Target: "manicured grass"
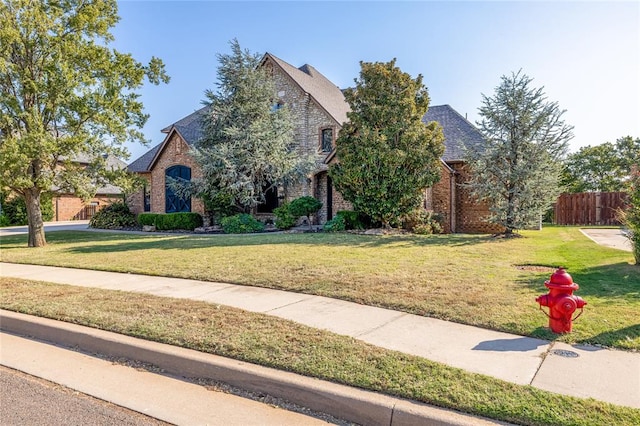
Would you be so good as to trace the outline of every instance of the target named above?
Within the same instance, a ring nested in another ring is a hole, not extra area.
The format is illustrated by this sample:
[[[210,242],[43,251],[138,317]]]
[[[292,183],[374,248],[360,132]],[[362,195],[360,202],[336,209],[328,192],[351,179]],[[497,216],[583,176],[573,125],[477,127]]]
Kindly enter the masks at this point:
[[[224,356],[407,398],[495,419],[526,425],[640,425],[640,410],[618,406],[590,399],[581,399],[549,393],[532,387],[512,384],[500,380],[450,367],[418,357],[379,348],[351,338],[312,328],[274,317],[206,303],[115,291],[83,288],[8,278],[0,278],[0,307],[6,309],[75,323]]]
[[[81,232],[54,232],[47,235],[49,245],[41,249],[26,248],[26,236],[5,237],[1,242],[0,260],[7,262],[41,264],[189,278],[276,288],[337,298],[519,334],[574,343],[586,343],[633,350],[640,350],[640,268],[631,264],[633,260],[631,253],[599,246],[587,238],[576,227],[546,227],[541,231],[525,231],[522,238],[503,240],[484,235],[391,236],[372,236],[345,234],[281,234],[229,236],[172,235],[168,236]],[[574,324],[574,333],[559,337],[546,330],[548,319],[539,309],[534,297],[547,292],[544,284],[556,266],[565,266],[581,288],[576,293],[588,301],[585,312]],[[542,265],[548,268],[518,268],[517,265]]]

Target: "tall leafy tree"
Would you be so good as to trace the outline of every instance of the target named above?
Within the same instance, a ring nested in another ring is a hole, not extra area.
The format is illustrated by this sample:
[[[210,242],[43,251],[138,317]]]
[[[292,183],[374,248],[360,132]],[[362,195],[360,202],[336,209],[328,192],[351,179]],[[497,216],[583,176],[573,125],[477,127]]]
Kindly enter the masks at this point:
[[[28,217],[29,233],[28,246],[38,247],[46,244],[40,202],[40,195],[54,187],[69,187],[86,196],[87,184],[102,176],[115,173],[106,167],[105,155],[125,156],[124,141],[143,141],[140,130],[147,118],[135,90],[141,87],[146,76],[151,83],[169,82],[160,59],[152,58],[148,65],[137,62],[129,54],[121,53],[108,47],[113,38],[110,30],[118,21],[116,0],[83,1],[79,0],[5,0],[0,3],[0,131],[0,184],[25,198]],[[79,168],[71,161],[79,155],[95,159],[91,167]]]
[[[564,113],[555,102],[548,101],[543,89],[531,87],[532,79],[520,71],[503,77],[493,96],[482,96],[482,105],[479,109],[480,120],[477,124],[485,139],[485,143],[470,150],[467,156],[471,177],[468,186],[475,197],[488,203],[492,215],[490,220],[503,226],[507,235],[534,223],[557,198],[560,192],[559,181],[561,169],[560,160],[566,152],[568,142],[572,137],[572,126],[566,125],[562,119]]]
[[[615,145],[616,149],[618,166],[622,171],[626,171],[628,177],[630,177],[635,167],[636,171],[640,165],[640,137],[634,138],[630,136],[626,136],[617,139]]]
[[[386,63],[377,62],[373,63],[360,62],[361,68],[359,79],[355,79],[355,88],[345,90],[345,97],[351,109],[348,115],[349,121],[343,125],[336,143],[336,155],[338,162],[330,167],[330,174],[337,189],[353,205],[355,210],[366,214],[387,227],[420,205],[422,191],[440,179],[439,159],[444,151],[442,129],[435,123],[425,124],[421,121],[428,108],[429,96],[421,75],[415,78],[397,68],[395,59]]]
[[[630,135],[617,139],[616,143],[607,142],[599,145],[582,147],[576,152],[568,155],[564,162],[562,182],[568,192],[607,191],[622,191],[629,182],[631,168],[635,165],[640,164],[640,138],[633,139]]]
[[[311,160],[296,151],[293,122],[288,107],[279,105],[273,80],[264,68],[259,66],[260,56],[241,48],[238,41],[234,39],[230,43],[232,54],[217,54],[219,60],[217,91],[207,90],[204,104],[210,106],[203,122],[204,134],[192,152],[203,173],[203,179],[194,180],[190,191],[206,199],[210,203],[233,204],[238,209],[245,212],[254,211],[258,205],[265,202],[265,193],[271,189],[296,183],[310,171]]]

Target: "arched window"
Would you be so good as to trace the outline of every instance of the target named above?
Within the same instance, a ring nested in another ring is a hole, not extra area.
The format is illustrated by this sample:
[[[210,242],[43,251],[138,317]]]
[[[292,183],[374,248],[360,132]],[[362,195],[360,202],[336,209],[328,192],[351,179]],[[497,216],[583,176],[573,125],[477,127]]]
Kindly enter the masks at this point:
[[[165,209],[166,213],[181,212],[191,212],[191,197],[183,199],[177,196],[168,184],[170,178],[187,181],[191,181],[191,170],[188,166],[176,165],[167,169],[165,173],[165,193],[166,207]]]

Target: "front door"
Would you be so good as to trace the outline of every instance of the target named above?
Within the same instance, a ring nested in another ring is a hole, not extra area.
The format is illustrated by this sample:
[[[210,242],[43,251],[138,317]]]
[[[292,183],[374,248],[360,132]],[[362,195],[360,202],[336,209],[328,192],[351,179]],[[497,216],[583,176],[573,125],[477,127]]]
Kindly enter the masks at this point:
[[[165,213],[183,212],[191,212],[191,197],[181,198],[175,194],[167,182],[171,179],[174,179],[180,181],[185,181],[187,182],[191,180],[191,169],[188,167],[179,165],[171,167],[166,170],[165,177],[166,182],[165,189],[165,198],[166,202]]]

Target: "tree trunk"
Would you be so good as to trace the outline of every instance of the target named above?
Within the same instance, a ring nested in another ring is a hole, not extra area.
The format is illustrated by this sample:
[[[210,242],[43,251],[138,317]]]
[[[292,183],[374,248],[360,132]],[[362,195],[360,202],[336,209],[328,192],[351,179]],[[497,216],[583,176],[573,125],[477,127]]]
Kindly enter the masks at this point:
[[[46,245],[46,242],[40,200],[41,190],[34,188],[25,191],[24,193],[28,219],[28,247],[42,247]]]

